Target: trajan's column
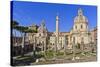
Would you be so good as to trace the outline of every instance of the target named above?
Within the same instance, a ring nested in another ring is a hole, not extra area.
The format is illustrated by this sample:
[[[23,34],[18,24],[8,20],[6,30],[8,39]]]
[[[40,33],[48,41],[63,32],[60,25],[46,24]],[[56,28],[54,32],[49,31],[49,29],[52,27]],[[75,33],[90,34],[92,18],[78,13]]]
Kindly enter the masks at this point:
[[[57,49],[59,50],[60,49],[59,42],[59,16],[57,14],[56,19],[56,41]]]

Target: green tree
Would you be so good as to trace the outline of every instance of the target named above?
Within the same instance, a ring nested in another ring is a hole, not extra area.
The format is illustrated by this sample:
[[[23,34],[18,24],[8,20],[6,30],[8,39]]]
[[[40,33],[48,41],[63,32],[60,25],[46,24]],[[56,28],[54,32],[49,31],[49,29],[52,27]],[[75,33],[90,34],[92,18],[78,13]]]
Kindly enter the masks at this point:
[[[24,50],[25,39],[26,33],[36,33],[37,31],[38,25],[37,27],[36,25],[37,28],[34,30],[30,29],[27,27],[23,26],[19,26],[19,23],[16,21],[11,21],[11,25],[12,29],[14,29],[20,32],[21,33],[22,41],[22,46],[21,44],[22,49],[21,54],[22,52],[22,56],[24,56],[24,51],[23,48]],[[35,50],[34,49],[34,51],[35,51]]]
[[[15,38],[14,37],[14,41],[16,44],[16,29],[19,24],[17,21],[11,21],[11,28],[12,32],[11,35],[12,33],[11,38],[12,37],[14,36]],[[15,31],[14,31],[14,30],[15,30]],[[13,33],[14,32],[14,34]]]
[[[17,27],[20,29],[17,30],[21,30],[19,31],[23,33],[22,40],[22,57],[24,53],[24,51],[23,50],[25,42],[25,38],[27,33],[36,33],[37,31],[38,30],[33,30],[28,28],[28,27],[21,26]],[[35,44],[33,44],[33,50],[35,56]]]

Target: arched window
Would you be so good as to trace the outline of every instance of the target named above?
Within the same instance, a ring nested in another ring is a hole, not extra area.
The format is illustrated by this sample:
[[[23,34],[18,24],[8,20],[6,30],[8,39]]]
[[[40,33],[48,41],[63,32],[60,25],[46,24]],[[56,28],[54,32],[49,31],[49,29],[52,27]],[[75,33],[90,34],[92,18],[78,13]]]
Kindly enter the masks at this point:
[[[86,30],[88,28],[87,24],[86,26]]]
[[[81,30],[83,27],[83,25],[81,25]]]
[[[81,41],[81,43],[84,43],[84,38],[82,36]]]
[[[38,35],[41,36],[41,34]]]
[[[73,37],[73,43],[75,43],[75,37]]]
[[[75,26],[75,29],[77,29],[77,26]]]

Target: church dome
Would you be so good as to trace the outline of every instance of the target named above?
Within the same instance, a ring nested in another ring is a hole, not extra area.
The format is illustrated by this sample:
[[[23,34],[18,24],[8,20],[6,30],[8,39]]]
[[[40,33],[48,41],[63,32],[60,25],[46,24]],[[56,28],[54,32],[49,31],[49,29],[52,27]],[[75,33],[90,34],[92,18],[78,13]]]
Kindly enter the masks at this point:
[[[45,33],[43,32],[47,32],[47,28],[46,28],[44,23],[42,23],[38,29],[38,32]]]
[[[78,16],[75,17],[74,22],[76,23],[80,22],[84,22],[87,23],[88,22],[87,18],[83,15],[83,12],[81,8],[78,10]]]

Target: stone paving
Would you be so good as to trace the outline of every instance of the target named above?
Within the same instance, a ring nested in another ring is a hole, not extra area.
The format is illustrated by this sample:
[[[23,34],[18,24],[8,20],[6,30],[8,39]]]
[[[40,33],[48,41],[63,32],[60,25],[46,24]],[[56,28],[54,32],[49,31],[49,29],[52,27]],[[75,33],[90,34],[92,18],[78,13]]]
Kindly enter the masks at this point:
[[[20,56],[16,57],[13,58],[14,62],[15,65],[19,66],[23,65],[21,66],[26,65],[38,65],[42,64],[40,65],[47,64],[55,64],[66,63],[70,63],[83,62],[87,62],[96,61],[97,59],[96,54],[94,53],[90,53],[86,55],[79,54],[75,55],[74,60],[73,59],[73,54],[68,55],[64,55],[59,58],[58,56],[51,58],[42,58],[44,57],[34,59],[32,56],[27,56],[33,53],[27,53],[29,54],[25,54],[27,55],[23,57]]]

